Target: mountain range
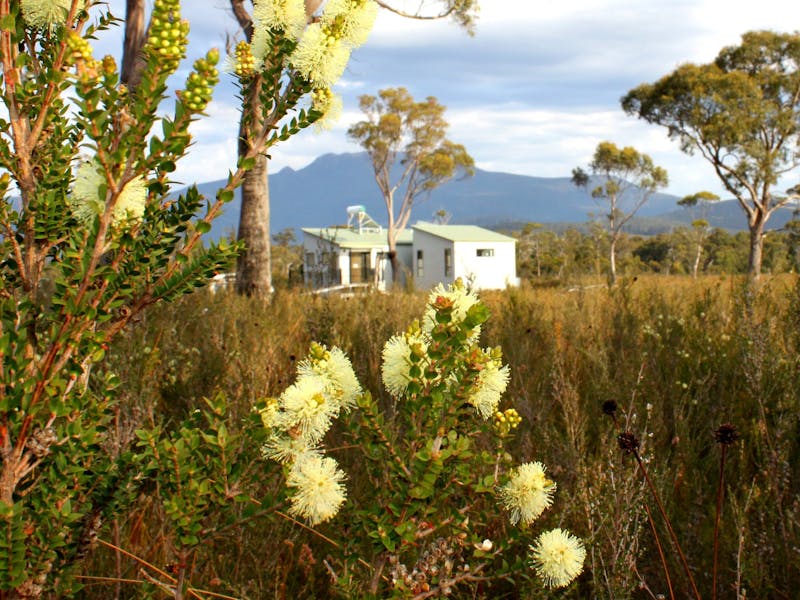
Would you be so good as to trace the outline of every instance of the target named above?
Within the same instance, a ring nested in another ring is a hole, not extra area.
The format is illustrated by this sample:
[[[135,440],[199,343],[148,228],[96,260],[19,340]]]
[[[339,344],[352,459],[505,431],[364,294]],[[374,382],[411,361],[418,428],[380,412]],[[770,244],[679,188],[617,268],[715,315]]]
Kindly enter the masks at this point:
[[[492,229],[515,230],[532,221],[554,229],[584,224],[593,217],[602,218],[607,208],[595,202],[584,189],[577,188],[568,177],[545,178],[476,169],[474,176],[450,181],[431,192],[430,196],[414,205],[411,221],[432,221],[437,211],[446,210],[452,224],[475,224]],[[367,153],[324,154],[302,169],[294,170],[288,167],[270,175],[271,231],[275,233],[288,228],[298,231],[303,227],[324,227],[347,223],[347,206],[363,205],[370,216],[379,223],[387,223],[386,209],[378,190]],[[677,226],[686,226],[700,216],[698,209],[685,209],[677,205],[678,197],[657,192],[645,204],[627,229],[631,233],[652,234],[668,231]],[[705,216],[711,226],[735,231],[747,229],[745,215],[735,200],[723,200],[709,206]],[[238,226],[240,195],[238,191],[235,199],[225,207],[223,214],[215,223],[210,236],[216,238],[234,233]],[[788,207],[773,215],[768,224],[770,229],[782,228],[793,214]],[[210,199],[223,184],[224,180],[198,184],[199,191]]]

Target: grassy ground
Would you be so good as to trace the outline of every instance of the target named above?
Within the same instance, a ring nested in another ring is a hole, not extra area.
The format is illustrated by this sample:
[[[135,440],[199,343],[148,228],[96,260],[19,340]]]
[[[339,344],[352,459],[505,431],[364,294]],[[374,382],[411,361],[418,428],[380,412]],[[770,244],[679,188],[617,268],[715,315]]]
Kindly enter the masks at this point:
[[[794,277],[765,279],[756,291],[748,291],[741,279],[721,278],[648,277],[623,281],[615,290],[594,286],[523,288],[481,294],[493,315],[484,330],[483,345],[501,345],[512,375],[504,406],[514,406],[524,418],[513,450],[517,461],[542,460],[559,484],[555,507],[543,517],[543,527],[565,526],[587,541],[587,568],[576,584],[557,597],[650,598],[668,591],[644,507],[656,510],[631,457],[618,450],[613,422],[601,411],[604,401],[617,401],[621,426],[639,436],[644,461],[704,597],[711,597],[713,531],[720,452],[712,434],[721,423],[733,423],[741,436],[728,452],[724,507],[720,537],[719,598],[793,598],[800,584],[800,289]],[[128,439],[136,422],[164,419],[175,423],[213,393],[224,392],[232,406],[232,424],[250,412],[255,399],[278,395],[292,380],[296,361],[305,355],[311,340],[341,347],[351,358],[362,385],[390,406],[380,380],[381,349],[389,336],[404,329],[425,306],[425,294],[370,295],[351,298],[324,298],[285,292],[266,303],[225,294],[199,294],[148,313],[110,353],[109,367],[122,377],[120,439]],[[303,527],[266,511],[213,542],[196,557],[195,583],[235,597],[266,598],[331,597],[337,548]],[[170,561],[169,537],[160,527],[157,497],[149,496],[126,518],[110,525],[103,538],[162,566]],[[86,572],[132,576],[136,567],[100,547]],[[515,588],[476,586],[465,597],[547,597],[534,581]],[[688,597],[688,584],[663,528],[659,529],[677,597]],[[143,592],[135,586],[90,586],[86,597],[135,597]],[[265,463],[258,492],[266,501],[277,493],[280,476]],[[335,540],[341,524],[321,526],[320,531]],[[351,496],[370,492],[366,489],[350,489]]]

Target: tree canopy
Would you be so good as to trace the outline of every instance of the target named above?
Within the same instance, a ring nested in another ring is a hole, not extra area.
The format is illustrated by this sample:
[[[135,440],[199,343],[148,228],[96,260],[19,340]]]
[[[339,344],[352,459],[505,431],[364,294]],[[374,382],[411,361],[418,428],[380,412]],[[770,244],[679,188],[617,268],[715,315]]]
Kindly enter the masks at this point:
[[[408,223],[413,205],[424,195],[460,173],[471,175],[474,171],[474,161],[463,146],[446,139],[448,124],[444,117],[445,107],[434,97],[428,97],[423,101],[416,101],[404,87],[381,89],[377,96],[367,95],[360,96],[360,108],[367,118],[348,128],[348,136],[366,150],[371,160],[375,178],[385,202],[388,215],[388,245],[395,279],[398,267],[395,257],[395,244],[399,233]],[[395,202],[395,193],[399,190],[402,194],[399,204]],[[395,170],[400,167],[399,176]]]
[[[616,247],[624,226],[628,223],[654,192],[667,185],[668,177],[666,170],[655,165],[649,156],[639,152],[633,147],[619,147],[610,141],[603,141],[598,144],[589,167],[591,174],[600,183],[591,190],[591,196],[598,202],[609,207],[606,216],[610,240],[610,284],[616,283]],[[579,187],[588,187],[593,179],[582,168],[578,167],[573,170],[572,182]]]
[[[671,137],[679,140],[682,150],[689,154],[697,152],[711,164],[726,190],[736,198],[747,216],[751,239],[749,263],[750,276],[757,277],[761,269],[764,225],[772,214],[791,199],[791,194],[775,193],[774,188],[781,178],[800,164],[800,35],[762,31],[744,33],[741,45],[723,48],[713,63],[700,65],[684,64],[654,83],[640,85],[622,98],[623,110],[646,121],[666,127]]]

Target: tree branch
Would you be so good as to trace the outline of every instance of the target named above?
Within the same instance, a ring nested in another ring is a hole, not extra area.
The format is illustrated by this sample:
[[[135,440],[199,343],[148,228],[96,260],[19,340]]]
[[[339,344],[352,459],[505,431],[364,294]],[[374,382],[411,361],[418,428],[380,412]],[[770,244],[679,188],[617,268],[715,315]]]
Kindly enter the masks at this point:
[[[418,20],[436,20],[446,18],[454,13],[456,6],[451,3],[444,11],[434,15],[424,15],[417,13],[409,13],[396,8],[390,4],[382,0],[375,0],[376,4],[380,7],[390,12],[403,17]]]
[[[231,0],[231,7],[235,17],[239,25],[242,29],[248,42],[252,41],[253,31],[253,22],[250,15],[244,6],[244,0]]]

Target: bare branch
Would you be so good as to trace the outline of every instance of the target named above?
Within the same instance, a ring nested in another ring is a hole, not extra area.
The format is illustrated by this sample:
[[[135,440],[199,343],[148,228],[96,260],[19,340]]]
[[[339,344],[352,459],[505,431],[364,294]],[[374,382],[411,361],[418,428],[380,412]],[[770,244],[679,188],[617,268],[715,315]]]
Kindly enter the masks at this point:
[[[424,15],[418,12],[412,13],[401,10],[382,0],[375,0],[377,5],[382,8],[397,15],[407,18],[418,20],[434,20],[446,18],[455,12],[456,6],[453,2],[446,5],[446,9],[436,14]]]

